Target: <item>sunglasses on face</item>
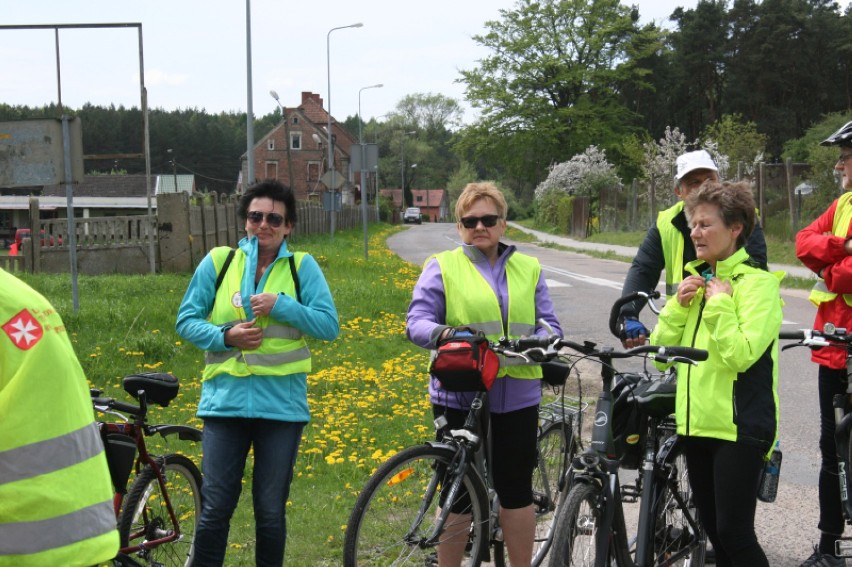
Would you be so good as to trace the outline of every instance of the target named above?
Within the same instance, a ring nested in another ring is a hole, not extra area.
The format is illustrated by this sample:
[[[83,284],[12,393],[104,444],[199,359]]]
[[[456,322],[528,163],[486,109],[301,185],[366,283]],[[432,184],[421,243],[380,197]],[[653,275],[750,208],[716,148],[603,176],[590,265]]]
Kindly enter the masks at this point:
[[[475,229],[478,225],[481,222],[484,227],[489,228],[494,227],[500,218],[498,215],[483,215],[485,216],[478,217],[472,216],[462,217],[460,221],[464,228],[471,229]]]
[[[847,153],[849,154],[843,154],[841,155],[836,163],[836,165],[845,166],[846,161],[852,158],[852,153]]]
[[[246,217],[249,223],[253,225],[260,225],[265,218],[268,225],[273,228],[279,228],[284,222],[284,216],[275,212],[265,214],[259,211],[249,211]]]

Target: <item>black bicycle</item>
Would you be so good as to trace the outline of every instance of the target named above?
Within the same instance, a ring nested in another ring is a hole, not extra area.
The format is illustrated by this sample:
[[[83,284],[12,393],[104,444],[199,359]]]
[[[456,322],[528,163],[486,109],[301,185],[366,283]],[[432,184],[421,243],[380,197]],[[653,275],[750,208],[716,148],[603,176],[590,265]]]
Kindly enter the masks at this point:
[[[852,501],[850,501],[850,492],[852,488],[849,477],[852,460],[852,444],[850,444],[850,433],[852,429],[852,385],[847,374],[847,389],[846,394],[835,395],[833,399],[836,426],[835,435],[838,463],[838,477],[843,514],[847,524],[852,525]],[[782,340],[795,340],[799,342],[782,346],[782,350],[802,346],[815,350],[826,348],[838,348],[846,350],[847,370],[852,359],[852,333],[847,328],[840,328],[831,323],[826,323],[822,329],[781,330],[778,338]],[[852,557],[852,538],[838,538],[835,545],[835,556],[840,557]]]
[[[572,485],[566,501],[558,513],[550,561],[551,567],[611,567],[643,567],[676,565],[703,566],[705,557],[706,535],[697,518],[674,421],[675,387],[673,374],[657,380],[659,373],[648,368],[638,374],[620,375],[613,366],[614,359],[644,357],[646,366],[653,360],[665,363],[682,362],[693,364],[707,358],[707,351],[686,347],[645,345],[622,351],[586,345],[567,345],[582,353],[584,357],[598,361],[601,367],[602,389],[598,397],[590,449],[575,458],[572,470]],[[619,473],[625,468],[625,442],[641,449],[641,462],[626,467],[640,469],[635,485],[622,485]],[[633,428],[620,432],[624,440],[620,448],[613,439],[614,406],[621,402],[620,411],[632,410],[638,418],[632,423]],[[615,322],[621,306],[640,297],[652,299],[660,296],[658,292],[644,293],[640,292],[620,298],[613,307],[610,319],[610,330],[616,333]],[[635,536],[629,537],[623,502],[639,501],[638,526]]]
[[[439,545],[456,542],[466,547],[462,565],[472,567],[491,560],[498,566],[509,565],[499,521],[499,503],[491,482],[489,470],[487,391],[477,392],[463,428],[452,430],[440,441],[431,441],[402,450],[380,466],[359,494],[347,525],[344,547],[345,567],[374,566],[437,565],[437,549]],[[568,468],[576,449],[577,418],[585,407],[577,400],[564,395],[563,390],[540,408],[537,466],[533,478],[534,506],[536,522],[533,565],[539,565],[544,561],[553,538],[554,517],[566,495]],[[519,357],[528,362],[540,363],[559,359],[559,336],[546,339],[535,338],[489,342],[489,348],[507,357]],[[553,370],[553,383],[565,382],[568,367],[550,366],[547,379]],[[440,431],[446,425],[439,418],[435,425]]]

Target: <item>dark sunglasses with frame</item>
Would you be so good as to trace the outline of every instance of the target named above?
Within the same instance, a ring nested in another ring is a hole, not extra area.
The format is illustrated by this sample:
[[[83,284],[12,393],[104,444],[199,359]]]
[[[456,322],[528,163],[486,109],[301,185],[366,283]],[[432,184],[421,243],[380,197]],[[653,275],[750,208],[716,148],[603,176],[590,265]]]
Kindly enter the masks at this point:
[[[484,227],[489,228],[496,226],[501,217],[498,215],[486,215],[479,217],[471,216],[461,217],[460,222],[464,228],[471,229],[475,229],[478,225],[481,222]]]
[[[270,227],[277,228],[284,224],[285,219],[283,215],[273,212],[269,213],[265,213],[258,211],[251,211],[247,213],[246,217],[249,223],[253,225],[260,225],[265,218],[267,223]]]

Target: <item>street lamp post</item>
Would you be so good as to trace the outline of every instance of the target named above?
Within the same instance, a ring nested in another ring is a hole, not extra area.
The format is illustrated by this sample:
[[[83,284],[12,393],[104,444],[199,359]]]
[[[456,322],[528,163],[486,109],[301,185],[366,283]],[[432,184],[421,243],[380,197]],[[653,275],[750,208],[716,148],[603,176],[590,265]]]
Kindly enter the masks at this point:
[[[327,122],[328,148],[328,166],[331,172],[331,212],[330,225],[332,239],[335,231],[336,207],[335,197],[336,173],[334,164],[333,147],[333,139],[331,105],[330,61],[330,36],[333,31],[341,29],[352,28],[360,28],[364,24],[358,23],[336,27],[330,29],[327,34],[327,83],[328,87],[327,98],[328,113]]]
[[[361,154],[361,170],[360,175],[361,203],[364,238],[364,255],[365,261],[368,257],[368,230],[367,207],[368,184],[365,179],[367,176],[366,159],[362,130],[361,99],[361,91],[376,88],[382,88],[384,84],[376,84],[370,86],[362,87],[358,92],[358,113],[359,135],[359,146]]]
[[[172,157],[171,162],[172,162],[173,170],[174,190],[176,194],[178,191],[177,185],[176,166],[175,155],[174,157],[173,149],[169,148],[171,149],[167,149],[167,153]]]
[[[406,207],[405,192],[405,168],[404,153],[404,149],[405,135],[411,135],[416,134],[416,131],[404,131],[401,136],[400,141],[401,170],[401,184],[403,211]]]
[[[294,186],[294,181],[292,163],[290,151],[290,139],[289,126],[286,114],[286,109],[280,102],[278,94],[275,90],[270,90],[269,93],[279,106],[281,110],[285,133],[285,143],[288,174],[288,186],[296,195],[296,189]]]

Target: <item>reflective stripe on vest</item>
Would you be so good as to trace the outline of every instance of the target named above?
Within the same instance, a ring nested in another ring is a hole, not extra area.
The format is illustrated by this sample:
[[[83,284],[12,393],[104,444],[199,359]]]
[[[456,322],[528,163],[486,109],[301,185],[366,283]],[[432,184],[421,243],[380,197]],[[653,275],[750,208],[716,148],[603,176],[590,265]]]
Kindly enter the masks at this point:
[[[103,445],[96,424],[92,423],[68,434],[0,452],[0,485],[32,478],[72,466],[95,456],[103,451]]]
[[[62,516],[48,518],[43,520],[5,524],[0,525],[0,563],[4,556],[15,556],[39,554],[44,553],[45,565],[51,564],[48,559],[51,549],[62,547],[100,536],[106,532],[115,531],[116,519],[111,510],[111,501],[97,503]]]
[[[257,324],[263,331],[263,341],[258,349],[247,351],[236,349],[218,352],[206,351],[203,380],[207,380],[219,374],[228,374],[234,376],[246,376],[255,374],[282,376],[297,373],[305,373],[311,371],[311,354],[306,342],[299,330],[266,316],[257,317]],[[234,297],[240,295],[246,260],[246,254],[238,250],[217,293],[210,319],[211,323],[221,326],[247,320],[243,306],[234,306]],[[265,289],[281,292],[295,298],[295,287],[287,257],[280,257],[275,260],[268,270]],[[223,248],[212,251],[215,266],[219,269],[228,249]],[[300,265],[305,253],[295,253],[296,270]]]
[[[849,204],[852,197],[852,192],[847,192],[839,197],[835,211],[833,221],[832,233],[836,236],[845,238],[849,232],[850,223],[852,223],[852,205]],[[813,287],[809,295],[809,300],[818,307],[822,303],[834,300],[838,294],[829,291],[823,279],[819,278]],[[844,294],[843,299],[847,305],[852,306],[852,294]]]
[[[682,212],[684,204],[682,200],[658,214],[656,226],[660,234],[661,242],[665,264],[666,292],[667,298],[675,295],[677,288],[683,277],[684,236],[672,222],[675,217]]]
[[[536,259],[517,252],[513,253],[506,262],[506,275],[509,299],[508,320],[508,331],[504,330],[500,306],[494,291],[465,254],[464,247],[440,253],[434,256],[440,265],[447,303],[446,308],[446,324],[452,326],[467,325],[484,333],[489,340],[495,340],[506,334],[510,339],[533,334],[535,327],[535,290],[541,270],[540,265]],[[512,366],[512,377],[532,379],[542,378],[541,366],[531,365],[500,356],[500,370],[497,377],[507,375],[506,367]],[[446,290],[464,290],[464,293],[447,293]],[[478,298],[474,302],[469,298]]]

